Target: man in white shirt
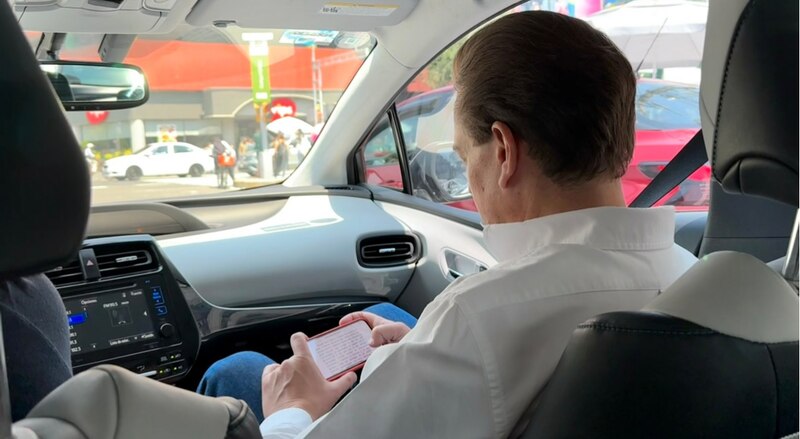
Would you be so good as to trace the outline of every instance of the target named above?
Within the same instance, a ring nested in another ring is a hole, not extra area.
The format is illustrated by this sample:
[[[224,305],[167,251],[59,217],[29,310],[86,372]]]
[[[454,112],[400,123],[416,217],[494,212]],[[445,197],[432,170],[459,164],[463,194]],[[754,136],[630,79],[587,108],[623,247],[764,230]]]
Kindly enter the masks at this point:
[[[359,384],[336,405],[336,401],[357,381],[353,372],[329,383],[321,375],[309,353],[306,335],[294,334],[291,339],[294,356],[280,364],[267,365],[262,375],[263,435],[269,438],[318,437],[506,438],[547,382],[574,328],[589,317],[611,311],[640,309],[695,262],[694,256],[673,244],[674,214],[671,208],[626,209],[619,178],[625,173],[633,152],[635,77],[627,60],[607,38],[582,21],[553,13],[529,12],[507,15],[477,32],[461,48],[455,60],[455,149],[466,164],[471,192],[484,222],[486,244],[499,263],[487,271],[457,280],[426,307],[414,329],[365,313],[345,317],[342,322],[365,315],[373,326],[373,341],[380,346],[368,359]]]

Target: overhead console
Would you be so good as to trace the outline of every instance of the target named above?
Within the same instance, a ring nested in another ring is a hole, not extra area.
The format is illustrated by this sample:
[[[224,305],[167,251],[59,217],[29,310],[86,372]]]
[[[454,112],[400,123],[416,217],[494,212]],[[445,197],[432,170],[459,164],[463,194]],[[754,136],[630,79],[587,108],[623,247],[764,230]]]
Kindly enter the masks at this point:
[[[148,236],[88,240],[76,260],[46,273],[59,290],[68,314],[73,368],[76,373],[100,363],[119,365],[147,377],[170,382],[175,381],[188,372],[198,351],[200,338],[194,319],[177,283],[157,248]]]
[[[177,17],[171,19],[170,15],[178,15],[176,9],[180,6],[184,9],[182,19],[190,6],[182,7],[187,2],[183,0],[13,0],[15,12],[23,28],[45,32],[85,32],[90,29],[95,33],[130,34],[145,33],[166,27],[177,21]],[[171,29],[160,29],[165,32]]]
[[[404,20],[416,6],[419,0],[362,0],[358,2],[345,2],[334,0],[294,0],[290,2],[283,0],[239,0],[235,2],[210,0],[199,0],[186,19],[187,23],[196,26],[228,24],[235,24],[241,27],[254,27],[258,28],[273,27],[305,29],[317,29],[357,31],[369,31],[377,27],[394,25]]]

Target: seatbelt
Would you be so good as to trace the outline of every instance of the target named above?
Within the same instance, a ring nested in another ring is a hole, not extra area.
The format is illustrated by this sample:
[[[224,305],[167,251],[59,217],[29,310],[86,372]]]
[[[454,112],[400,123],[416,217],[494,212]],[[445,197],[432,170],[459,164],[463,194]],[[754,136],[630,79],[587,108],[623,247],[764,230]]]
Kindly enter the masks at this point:
[[[707,153],[701,129],[694,136],[663,169],[659,172],[646,188],[631,202],[630,207],[650,207],[676,187],[687,178],[695,171],[708,161]]]

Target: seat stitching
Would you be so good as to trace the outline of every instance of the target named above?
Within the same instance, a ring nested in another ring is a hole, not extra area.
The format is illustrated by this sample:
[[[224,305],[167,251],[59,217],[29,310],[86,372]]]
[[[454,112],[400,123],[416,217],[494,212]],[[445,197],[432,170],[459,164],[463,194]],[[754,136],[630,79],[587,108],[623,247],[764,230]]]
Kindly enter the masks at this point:
[[[120,412],[121,406],[120,395],[121,397],[121,392],[115,377],[110,371],[103,369],[103,372],[107,374],[111,380],[115,390],[116,408],[116,417],[114,438],[119,438],[119,432],[121,416]]]
[[[581,329],[597,329],[629,333],[644,333],[664,335],[712,335],[717,334],[715,331],[709,330],[681,331],[652,330],[644,329],[634,329],[617,327],[609,325],[597,324],[582,324],[577,327]]]
[[[763,342],[748,340],[744,338],[721,333],[710,329],[690,331],[673,331],[649,329],[637,329],[625,328],[602,324],[580,324],[577,329],[597,329],[628,333],[644,333],[662,335],[718,335],[754,344],[770,346],[790,345],[800,343],[800,341]]]
[[[757,0],[750,0],[745,7],[740,16],[733,34],[731,40],[728,53],[725,62],[725,67],[721,84],[714,131],[712,154],[712,173],[714,165],[717,161],[717,157],[718,141],[721,121],[720,119],[725,93],[732,55],[738,39],[740,31],[747,16],[752,9],[752,7]]]
[[[227,430],[229,434],[237,429],[242,426],[242,425],[247,418],[247,411],[248,407],[246,403],[241,404],[238,411],[230,422],[228,430]],[[241,400],[234,400],[237,402],[241,403]]]
[[[767,347],[766,349],[770,359],[770,363],[772,367],[773,372],[773,376],[775,388],[775,424],[773,436],[777,435],[779,431],[780,421],[779,415],[780,413],[778,405],[780,401],[780,391],[778,383],[778,377],[777,366],[775,360],[773,356],[772,350]]]

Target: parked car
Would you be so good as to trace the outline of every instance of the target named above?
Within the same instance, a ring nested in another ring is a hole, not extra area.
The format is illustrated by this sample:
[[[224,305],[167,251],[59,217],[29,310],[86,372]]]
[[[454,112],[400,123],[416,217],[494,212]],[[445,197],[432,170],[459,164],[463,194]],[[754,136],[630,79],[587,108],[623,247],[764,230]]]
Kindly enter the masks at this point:
[[[452,104],[455,90],[448,86],[415,96],[400,103],[397,109],[409,158],[409,168],[414,194],[422,198],[468,210],[477,210],[467,189],[461,187],[466,181],[463,165],[452,150]],[[700,128],[698,87],[666,81],[641,79],[637,83],[635,149],[630,165],[622,180],[625,199],[629,204],[680,150]],[[368,183],[400,189],[402,184],[391,131],[387,123],[378,126],[367,142],[364,153]],[[704,165],[656,204],[659,205],[675,205],[680,210],[706,210],[709,199],[710,166]],[[449,147],[442,146],[449,141]]]
[[[107,178],[137,180],[143,176],[150,176],[173,175],[198,177],[214,169],[213,159],[208,152],[192,144],[179,142],[175,143],[154,143],[142,150],[132,155],[113,158],[105,162],[103,169],[103,175]]]

